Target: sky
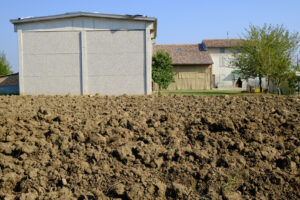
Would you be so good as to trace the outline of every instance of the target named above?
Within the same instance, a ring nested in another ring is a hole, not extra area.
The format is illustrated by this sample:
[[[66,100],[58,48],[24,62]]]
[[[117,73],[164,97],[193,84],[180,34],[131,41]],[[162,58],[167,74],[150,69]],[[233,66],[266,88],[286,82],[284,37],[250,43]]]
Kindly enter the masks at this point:
[[[199,43],[204,39],[240,38],[250,24],[260,26],[266,23],[275,25],[277,24],[284,25],[285,28],[293,32],[300,32],[300,0],[147,0],[106,0],[108,1],[97,0],[1,0],[0,25],[0,51],[4,51],[10,64],[14,72],[18,72],[18,56],[17,33],[14,32],[13,26],[8,20],[22,17],[35,16],[33,17],[60,14],[70,12],[82,11],[89,12],[97,12],[111,14],[140,14],[157,18],[158,22],[156,44]]]

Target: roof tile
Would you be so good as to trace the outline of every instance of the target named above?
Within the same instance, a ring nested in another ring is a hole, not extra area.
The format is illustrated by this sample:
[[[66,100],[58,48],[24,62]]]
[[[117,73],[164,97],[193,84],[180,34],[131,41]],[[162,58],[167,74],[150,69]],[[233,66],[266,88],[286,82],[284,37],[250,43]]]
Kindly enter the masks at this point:
[[[228,48],[238,46],[242,41],[242,39],[207,39],[203,40],[203,42],[207,48]]]
[[[5,86],[18,85],[19,83],[19,74],[17,73],[13,73],[15,74],[12,74],[0,76],[0,86]]]
[[[190,65],[203,64],[213,64],[212,58],[211,57],[207,51],[202,51],[200,48],[200,44],[160,44],[154,46],[154,53],[158,51],[158,50],[162,50],[167,52],[171,55],[173,64],[175,65],[182,64]]]

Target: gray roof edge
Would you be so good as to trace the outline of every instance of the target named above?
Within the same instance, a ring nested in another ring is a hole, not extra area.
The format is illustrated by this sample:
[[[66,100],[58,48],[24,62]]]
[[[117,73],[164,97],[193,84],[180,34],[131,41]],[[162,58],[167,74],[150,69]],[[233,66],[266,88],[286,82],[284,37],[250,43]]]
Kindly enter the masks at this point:
[[[83,16],[90,17],[97,17],[102,18],[119,19],[132,20],[141,21],[148,21],[155,22],[156,24],[157,19],[153,17],[149,17],[138,15],[127,15],[107,14],[99,13],[87,12],[72,12],[68,13],[55,15],[44,16],[38,17],[20,18],[16,19],[11,19],[10,22],[14,24],[25,23],[40,21],[49,20],[59,19],[77,17]]]

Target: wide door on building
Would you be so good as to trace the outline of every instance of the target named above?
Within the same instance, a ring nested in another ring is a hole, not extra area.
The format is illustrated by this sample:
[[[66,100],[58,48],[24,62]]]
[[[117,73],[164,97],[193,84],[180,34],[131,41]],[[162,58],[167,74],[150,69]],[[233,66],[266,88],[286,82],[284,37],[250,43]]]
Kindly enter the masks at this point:
[[[87,87],[88,93],[118,94],[141,94],[145,93],[145,34],[144,30],[132,30],[128,31],[124,30],[112,31],[86,31],[87,67]]]
[[[81,94],[81,80],[80,75],[81,67],[80,32],[66,31],[65,32],[61,31],[24,31],[22,35],[23,43],[23,58],[21,62],[23,62],[23,82],[24,94],[65,94],[69,93],[74,94]]]

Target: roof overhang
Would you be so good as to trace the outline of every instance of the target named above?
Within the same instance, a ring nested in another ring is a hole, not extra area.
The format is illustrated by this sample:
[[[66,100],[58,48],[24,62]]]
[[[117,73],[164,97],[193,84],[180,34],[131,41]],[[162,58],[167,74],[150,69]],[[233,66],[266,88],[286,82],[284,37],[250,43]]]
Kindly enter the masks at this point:
[[[110,14],[106,14],[94,12],[71,12],[69,13],[54,15],[35,17],[31,17],[23,18],[11,19],[10,22],[15,25],[19,24],[36,22],[53,20],[60,19],[72,18],[77,17],[87,17],[104,18],[108,19],[125,20],[140,21],[153,22],[153,26],[154,38],[156,38],[157,32],[157,19],[153,17],[149,17],[140,15],[124,15]]]
[[[210,65],[215,64],[213,62],[211,63],[172,63],[172,65],[177,66],[181,65],[184,66],[193,66],[206,65]]]
[[[158,51],[165,51],[169,53],[172,58],[172,65],[184,65],[188,66],[188,65],[192,66],[201,65],[212,65],[213,61],[208,51],[203,50],[201,44],[195,43],[197,44],[158,44],[154,45],[154,48],[153,53],[157,52]]]

